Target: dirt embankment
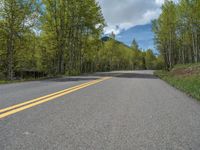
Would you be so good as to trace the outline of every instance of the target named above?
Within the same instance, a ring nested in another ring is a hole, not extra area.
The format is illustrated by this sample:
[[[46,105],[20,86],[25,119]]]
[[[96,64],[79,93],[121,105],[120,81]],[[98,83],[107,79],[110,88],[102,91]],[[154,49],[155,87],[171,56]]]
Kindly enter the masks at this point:
[[[196,75],[200,75],[200,64],[196,65],[186,66],[188,67],[184,66],[182,67],[178,66],[180,67],[176,67],[173,69],[171,71],[172,74],[178,76],[187,76]]]

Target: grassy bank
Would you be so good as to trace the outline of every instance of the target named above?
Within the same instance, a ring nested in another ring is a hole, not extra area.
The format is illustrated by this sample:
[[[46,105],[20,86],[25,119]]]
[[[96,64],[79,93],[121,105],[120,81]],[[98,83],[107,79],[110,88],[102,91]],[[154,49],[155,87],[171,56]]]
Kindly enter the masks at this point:
[[[5,84],[16,83],[28,81],[36,81],[45,79],[47,78],[40,78],[36,79],[34,78],[30,78],[32,79],[28,79],[14,80],[10,81],[12,80],[0,80],[0,84]]]
[[[54,77],[48,77],[34,78],[30,78],[15,80],[1,80],[0,78],[0,84],[5,84],[16,83],[30,81],[38,81],[52,78],[60,77],[61,76],[56,76]]]
[[[182,90],[183,91],[189,95],[199,100],[200,100],[200,64],[188,64],[186,65],[178,65],[173,68],[170,72],[164,71],[156,71],[155,74],[157,76],[164,80],[170,84],[178,89]]]
[[[0,84],[4,84],[17,83],[21,82],[34,81],[38,81],[43,80],[56,78],[69,77],[74,76],[85,75],[86,73],[85,74],[81,74],[76,72],[70,72],[72,73],[67,73],[64,75],[52,75],[44,77],[36,78],[25,78],[14,80],[4,80],[0,78]],[[87,74],[89,74],[88,72]]]

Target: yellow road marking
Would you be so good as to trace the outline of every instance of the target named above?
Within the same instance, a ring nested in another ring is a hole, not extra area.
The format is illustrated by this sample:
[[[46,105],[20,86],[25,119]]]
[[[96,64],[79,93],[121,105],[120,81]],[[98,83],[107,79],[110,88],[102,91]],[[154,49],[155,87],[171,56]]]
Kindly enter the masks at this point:
[[[49,101],[65,95],[76,91],[84,88],[98,83],[111,78],[112,77],[105,77],[100,79],[92,81],[76,86],[70,88],[57,92],[41,97],[22,103],[9,107],[5,108],[0,110],[0,119],[1,119],[8,116],[24,110],[32,107]]]
[[[75,86],[64,90],[53,93],[48,95],[44,96],[31,100],[29,100],[25,102],[18,104],[15,105],[10,107],[5,108],[0,110],[0,113],[2,113],[6,111],[10,111],[9,110],[17,108],[22,106],[25,105],[38,101],[49,97],[54,95],[62,93],[68,91],[72,89],[74,89],[81,86],[89,84],[93,82],[95,82],[95,80],[93,81],[89,81],[91,82],[84,83],[80,85]]]

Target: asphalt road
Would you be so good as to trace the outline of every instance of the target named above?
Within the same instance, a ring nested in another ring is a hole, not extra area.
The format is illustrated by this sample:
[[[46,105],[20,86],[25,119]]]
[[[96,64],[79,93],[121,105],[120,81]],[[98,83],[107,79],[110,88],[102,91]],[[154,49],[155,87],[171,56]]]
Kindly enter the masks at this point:
[[[54,99],[12,114],[0,119],[0,150],[56,150],[135,150],[200,150],[200,103],[174,88],[152,75],[153,71],[120,71],[122,72],[100,73],[90,76],[85,76],[30,82],[2,85],[0,85],[0,110],[23,102],[66,89],[70,87],[95,80],[107,76],[113,77],[112,78],[90,85]]]

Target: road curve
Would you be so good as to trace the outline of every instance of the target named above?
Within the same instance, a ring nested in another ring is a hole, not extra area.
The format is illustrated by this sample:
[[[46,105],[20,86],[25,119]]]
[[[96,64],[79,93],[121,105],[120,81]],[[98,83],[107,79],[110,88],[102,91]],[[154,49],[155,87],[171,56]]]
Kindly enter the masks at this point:
[[[121,72],[97,73],[91,76],[83,76],[22,83],[0,85],[0,110],[18,104],[23,103],[29,100],[53,93],[107,76],[111,77],[109,79],[58,97],[53,100],[34,106],[1,119],[0,120],[0,150],[30,150],[41,149],[76,150],[200,150],[200,103],[181,92],[170,86],[163,81],[153,76],[153,71],[119,71]]]

